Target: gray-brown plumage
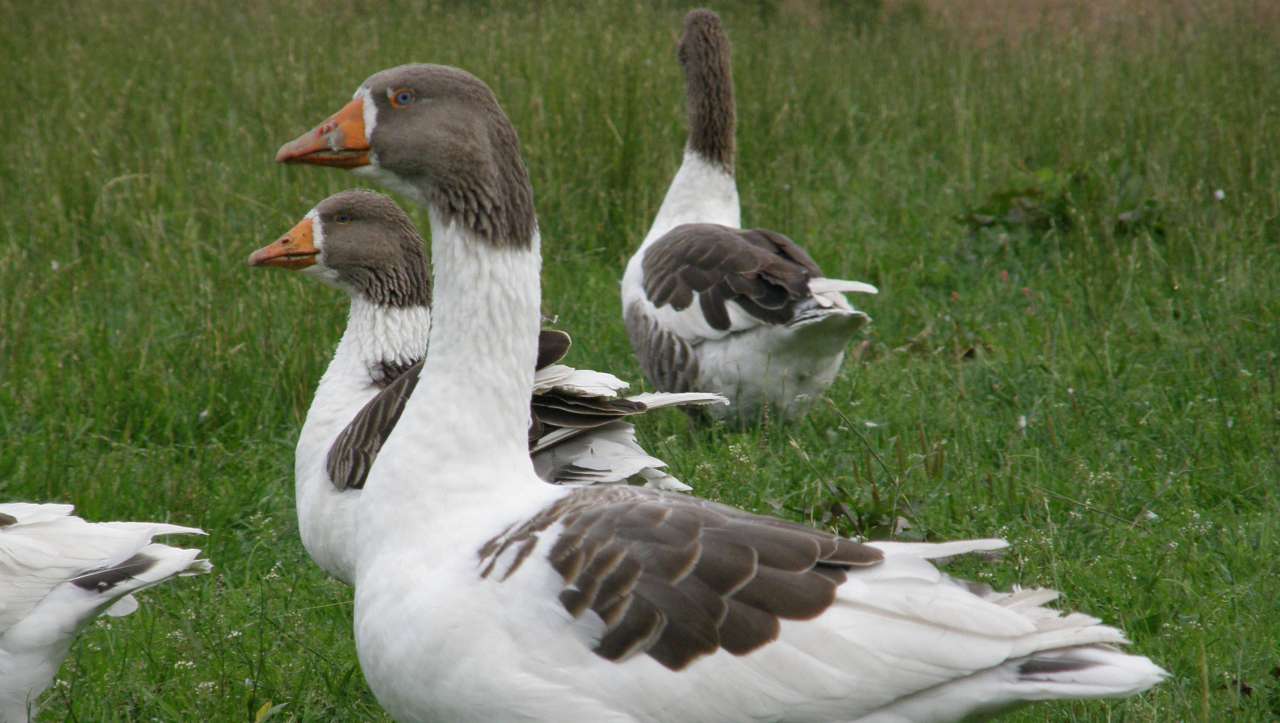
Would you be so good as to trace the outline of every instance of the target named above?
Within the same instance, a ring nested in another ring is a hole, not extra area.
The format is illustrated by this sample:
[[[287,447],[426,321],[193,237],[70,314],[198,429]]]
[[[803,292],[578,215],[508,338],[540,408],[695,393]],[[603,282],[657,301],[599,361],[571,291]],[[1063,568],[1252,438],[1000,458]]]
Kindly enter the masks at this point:
[[[678,59],[685,70],[689,129],[688,148],[719,166],[730,175],[734,173],[735,151],[735,111],[731,63],[731,45],[718,16],[710,10],[700,9],[686,14],[683,33],[678,49]]]
[[[726,302],[733,301],[748,314],[770,324],[787,324],[794,318],[798,309],[812,298],[808,281],[822,276],[821,270],[805,250],[781,234],[766,230],[742,230],[714,224],[699,223],[677,226],[649,248],[643,259],[644,291],[655,307],[669,305],[679,312],[686,309],[696,300],[707,323],[714,329],[724,331],[732,327]]]
[[[486,85],[460,69],[437,65],[415,64],[388,69],[371,76],[364,87],[377,110],[377,122],[368,140],[381,168],[431,195],[422,201],[440,211],[445,222],[457,221],[491,244],[528,244],[536,227],[532,192],[514,128],[507,121],[494,94]],[[490,121],[476,122],[476,113],[491,117]],[[471,150],[477,146],[489,149],[480,155]]]
[[[316,206],[317,222],[332,235],[340,236],[335,242],[324,244],[324,264],[336,274],[336,283],[378,305],[393,308],[431,305],[431,278],[423,243],[410,219],[387,196],[364,190],[354,189],[333,194]],[[395,369],[389,369],[387,382],[396,375]]]
[[[777,639],[780,621],[816,618],[834,602],[837,587],[846,580],[846,569],[880,564],[882,552],[829,533],[678,494],[631,487],[583,488],[560,500],[522,525],[506,530],[479,549],[480,575],[504,581],[524,563],[546,529],[559,524],[557,538],[547,557],[563,580],[560,602],[575,619],[592,610],[605,622],[604,631],[594,650],[601,656],[617,662],[644,652],[671,670],[680,670],[698,658],[722,648],[735,655],[743,655]]]
[[[118,584],[134,577],[154,567],[158,560],[143,553],[137,553],[119,564],[74,578],[70,582],[83,589],[98,592],[104,592],[113,588]]]
[[[624,311],[624,324],[633,349],[645,376],[657,389],[673,392],[684,392],[696,390],[699,376],[699,368],[697,356],[691,344],[674,333],[662,328],[656,320],[641,312],[633,304]]]

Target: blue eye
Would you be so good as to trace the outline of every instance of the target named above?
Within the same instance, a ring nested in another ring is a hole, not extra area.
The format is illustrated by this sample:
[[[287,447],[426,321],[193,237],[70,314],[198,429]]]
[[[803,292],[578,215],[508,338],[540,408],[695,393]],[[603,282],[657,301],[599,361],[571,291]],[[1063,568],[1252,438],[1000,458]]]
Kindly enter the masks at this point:
[[[415,93],[410,89],[400,89],[395,91],[392,96],[392,102],[394,107],[403,107],[412,104],[415,99]]]

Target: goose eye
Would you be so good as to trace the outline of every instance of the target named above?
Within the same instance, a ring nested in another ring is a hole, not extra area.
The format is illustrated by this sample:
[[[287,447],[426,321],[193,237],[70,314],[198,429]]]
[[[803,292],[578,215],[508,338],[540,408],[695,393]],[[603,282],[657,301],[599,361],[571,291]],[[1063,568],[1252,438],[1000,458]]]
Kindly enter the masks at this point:
[[[346,213],[337,213],[332,219],[337,223],[348,223],[352,220],[350,215]]]
[[[391,98],[393,107],[399,108],[407,106],[413,103],[416,98],[414,91],[406,88],[402,88],[391,92]]]

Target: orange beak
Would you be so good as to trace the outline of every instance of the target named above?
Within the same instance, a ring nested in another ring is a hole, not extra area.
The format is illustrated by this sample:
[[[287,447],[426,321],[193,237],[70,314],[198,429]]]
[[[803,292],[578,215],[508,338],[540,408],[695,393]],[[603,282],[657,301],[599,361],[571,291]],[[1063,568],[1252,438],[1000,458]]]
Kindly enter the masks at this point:
[[[248,262],[251,267],[266,266],[297,270],[316,264],[319,252],[314,245],[313,223],[311,218],[304,218],[283,237],[276,241],[253,252],[250,256]]]
[[[364,99],[358,96],[336,113],[316,127],[282,146],[277,153],[276,160],[282,163],[304,163],[349,169],[369,165],[370,144],[366,134],[364,119]]]

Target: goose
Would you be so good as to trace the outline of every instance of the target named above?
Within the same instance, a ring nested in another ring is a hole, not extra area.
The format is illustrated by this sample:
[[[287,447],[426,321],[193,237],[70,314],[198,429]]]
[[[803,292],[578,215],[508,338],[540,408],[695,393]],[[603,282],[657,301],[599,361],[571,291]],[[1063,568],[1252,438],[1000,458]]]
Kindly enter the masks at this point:
[[[178,548],[152,542],[155,535],[204,534],[200,529],[161,523],[125,522],[90,523],[72,514],[71,504],[0,503],[0,723],[20,723],[34,718],[38,696],[50,686],[78,631],[99,614],[126,616],[139,606],[133,594],[174,577],[210,572],[210,562],[199,558],[200,550]]]
[[[836,378],[849,340],[870,318],[847,301],[845,292],[876,294],[878,289],[867,283],[827,278],[806,250],[785,235],[766,229],[740,229],[740,203],[735,177],[735,113],[729,41],[715,12],[696,9],[686,16],[678,56],[685,72],[689,131],[682,162],[644,241],[626,265],[621,287],[623,315],[630,342],[646,378],[658,390],[677,392],[697,389],[718,392],[731,399],[731,406],[708,410],[711,416],[742,424],[758,420],[768,407],[791,419],[802,417]]]
[[[380,705],[400,721],[856,721],[954,720],[1038,700],[1130,695],[1158,683],[1166,673],[1145,657],[1120,652],[1124,633],[1087,615],[1046,608],[1057,593],[1040,589],[1002,592],[944,575],[934,560],[1006,547],[1001,539],[940,543],[856,542],[831,533],[673,492],[632,486],[559,487],[542,483],[528,457],[526,435],[539,325],[541,244],[531,187],[515,130],[487,85],[464,70],[439,65],[405,65],[372,74],[339,113],[280,149],[280,161],[349,168],[399,189],[428,206],[435,292],[428,353],[419,383],[371,469],[357,527],[354,631],[362,670]]]
[[[372,463],[419,380],[430,327],[430,272],[421,238],[408,215],[388,197],[370,191],[350,190],[332,195],[315,206],[286,235],[250,254],[250,266],[296,270],[348,293],[351,300],[346,330],[319,384],[300,433],[295,456],[296,505],[301,539],[309,555],[325,571],[349,585],[354,577],[353,539],[360,494]],[[608,373],[577,369],[558,363],[571,347],[569,335],[545,329],[540,335],[532,400],[533,423],[529,431],[530,452],[541,479],[560,484],[619,483],[634,479],[659,489],[691,489],[665,470],[666,463],[648,454],[637,442],[634,427],[623,419],[668,406],[725,403],[719,395],[653,393],[623,396],[628,384]]]

